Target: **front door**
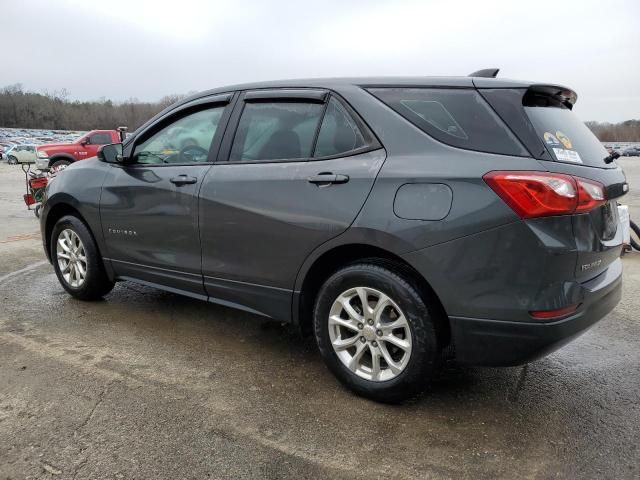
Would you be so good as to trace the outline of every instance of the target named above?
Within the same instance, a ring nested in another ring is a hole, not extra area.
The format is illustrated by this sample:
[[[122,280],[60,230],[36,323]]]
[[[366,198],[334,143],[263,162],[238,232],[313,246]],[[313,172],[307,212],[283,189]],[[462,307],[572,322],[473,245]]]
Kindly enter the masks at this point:
[[[205,178],[200,195],[200,224],[203,249],[203,271],[206,290],[213,299],[274,318],[285,319],[290,317],[292,293],[297,272],[306,257],[319,245],[345,231],[354,220],[372,187],[376,175],[386,156],[376,140],[340,99],[326,92],[311,90],[263,90],[246,93],[236,105],[221,153],[225,161],[215,164]]]
[[[80,145],[77,154],[77,159],[83,159],[90,158],[96,156],[98,149],[101,145],[109,144],[113,143],[113,141],[110,133],[106,132],[96,132],[86,137],[86,143]]]
[[[206,172],[211,168],[210,157],[219,142],[217,132],[227,102],[215,102],[210,104],[199,103],[194,109],[185,108],[171,117],[159,120],[157,125],[138,135],[133,146],[127,146],[125,150],[130,162],[123,165],[114,165],[104,184],[101,199],[101,215],[103,232],[110,260],[118,277],[143,281],[168,289],[205,298],[201,269],[201,250],[198,225],[198,193]]]

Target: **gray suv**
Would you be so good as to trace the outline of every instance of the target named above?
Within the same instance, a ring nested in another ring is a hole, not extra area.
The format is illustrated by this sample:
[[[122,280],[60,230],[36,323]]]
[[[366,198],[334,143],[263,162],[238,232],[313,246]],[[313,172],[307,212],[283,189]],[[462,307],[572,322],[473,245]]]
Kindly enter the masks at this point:
[[[496,366],[524,364],[550,353],[583,332],[613,309],[621,297],[622,235],[615,201],[629,189],[622,171],[582,122],[571,111],[577,95],[566,87],[497,79],[483,71],[461,78],[377,78],[302,80],[250,84],[211,90],[176,103],[147,122],[123,143],[104,146],[96,158],[72,164],[50,183],[40,220],[44,248],[64,289],[78,299],[91,300],[107,295],[117,281],[132,281],[294,324],[304,334],[313,334],[328,368],[350,389],[374,400],[395,402],[417,394],[435,374],[445,353],[466,364]],[[176,132],[194,141],[176,143]]]

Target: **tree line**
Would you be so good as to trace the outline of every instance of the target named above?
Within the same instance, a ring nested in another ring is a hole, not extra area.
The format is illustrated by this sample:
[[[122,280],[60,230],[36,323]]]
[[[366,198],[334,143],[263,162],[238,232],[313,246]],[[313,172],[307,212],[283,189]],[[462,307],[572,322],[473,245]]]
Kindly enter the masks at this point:
[[[134,98],[121,102],[115,102],[104,98],[94,101],[69,101],[69,94],[66,90],[38,93],[24,90],[20,84],[0,88],[0,127],[45,129],[54,130],[75,130],[112,129],[118,126],[128,126],[131,132],[154,115],[184,96],[180,95],[168,95],[156,102],[141,102]]]
[[[629,120],[614,124],[605,122],[589,121],[585,123],[598,138],[601,142],[640,142],[640,120]]]
[[[109,129],[124,125],[129,127],[129,131],[133,131],[151,117],[185,95],[168,95],[156,102],[142,102],[134,98],[121,102],[115,102],[104,98],[94,101],[69,101],[69,94],[66,90],[38,93],[23,90],[21,83],[1,88],[0,93],[0,127],[27,128],[59,130],[78,130]],[[602,142],[640,142],[640,120],[628,120],[614,124],[591,121],[585,123]]]

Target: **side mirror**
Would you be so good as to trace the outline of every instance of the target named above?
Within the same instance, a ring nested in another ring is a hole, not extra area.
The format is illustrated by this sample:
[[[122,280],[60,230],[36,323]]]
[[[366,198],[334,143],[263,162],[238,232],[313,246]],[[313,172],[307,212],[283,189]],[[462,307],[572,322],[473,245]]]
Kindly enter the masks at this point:
[[[90,144],[89,138],[88,137],[81,140],[83,141],[80,142],[82,146],[84,146],[88,144]]]
[[[97,158],[102,161],[108,163],[124,163],[123,150],[123,145],[120,143],[116,143],[114,144],[107,144],[100,147],[97,152]]]

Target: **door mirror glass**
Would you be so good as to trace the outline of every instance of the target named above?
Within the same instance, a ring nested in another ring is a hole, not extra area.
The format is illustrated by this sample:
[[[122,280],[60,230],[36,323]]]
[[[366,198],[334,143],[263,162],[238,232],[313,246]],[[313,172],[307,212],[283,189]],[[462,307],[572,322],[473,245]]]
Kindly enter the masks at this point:
[[[89,144],[89,138],[87,137],[83,139],[82,139],[80,143],[80,144],[84,146],[88,144]]]
[[[100,147],[97,153],[98,159],[104,162],[109,163],[123,163],[124,159],[123,154],[123,146],[120,142],[115,144],[107,144]]]

